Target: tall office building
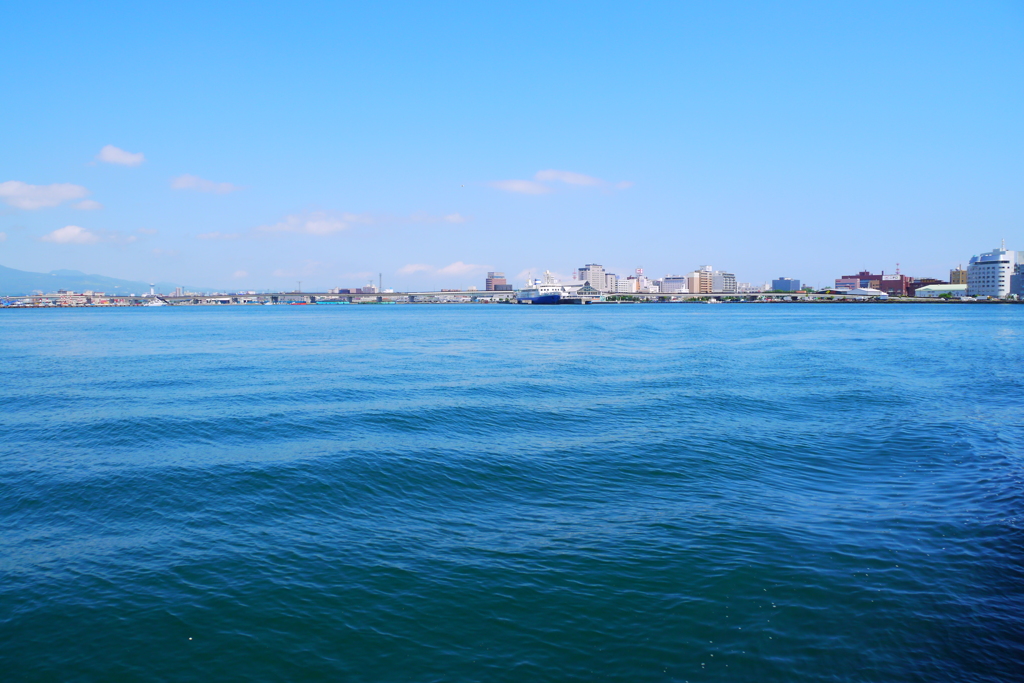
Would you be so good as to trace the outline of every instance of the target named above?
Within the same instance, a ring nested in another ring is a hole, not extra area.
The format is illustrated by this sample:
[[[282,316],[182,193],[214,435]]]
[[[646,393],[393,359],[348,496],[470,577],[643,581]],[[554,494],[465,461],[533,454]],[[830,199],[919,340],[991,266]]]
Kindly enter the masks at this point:
[[[1005,244],[1000,248],[972,257],[967,268],[967,296],[987,296],[997,298],[1003,298],[1012,293],[1019,296],[1024,294],[1022,279],[1024,279],[1024,252],[1019,251],[1005,250]]]
[[[723,293],[737,293],[737,284],[735,275],[724,271],[713,271],[712,291]]]
[[[660,291],[664,293],[689,293],[689,278],[686,276],[670,275],[666,275],[662,280]]]
[[[512,291],[512,286],[507,283],[504,272],[488,272],[485,284],[486,291]]]
[[[598,264],[588,264],[577,270],[577,279],[581,282],[588,282],[595,289],[602,292],[615,291],[614,275],[609,285],[609,276],[605,271],[602,265]]]
[[[800,280],[783,277],[772,279],[772,290],[776,291],[795,292],[799,291],[801,285]]]
[[[690,293],[709,293],[713,291],[714,279],[712,266],[704,265],[693,271],[686,276],[688,280],[688,289]]]
[[[722,271],[715,271],[711,265],[702,265],[697,270],[693,271],[686,276],[689,293],[734,293],[738,292],[736,277],[733,273]]]

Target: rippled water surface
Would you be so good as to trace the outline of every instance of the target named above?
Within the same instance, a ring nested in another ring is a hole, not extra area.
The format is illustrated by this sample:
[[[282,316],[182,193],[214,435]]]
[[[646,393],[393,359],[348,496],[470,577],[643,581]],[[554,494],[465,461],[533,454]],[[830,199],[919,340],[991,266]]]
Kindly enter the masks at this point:
[[[792,305],[538,307],[469,305],[0,310],[0,669],[4,680],[691,681],[1020,681],[1024,670],[1024,305]]]

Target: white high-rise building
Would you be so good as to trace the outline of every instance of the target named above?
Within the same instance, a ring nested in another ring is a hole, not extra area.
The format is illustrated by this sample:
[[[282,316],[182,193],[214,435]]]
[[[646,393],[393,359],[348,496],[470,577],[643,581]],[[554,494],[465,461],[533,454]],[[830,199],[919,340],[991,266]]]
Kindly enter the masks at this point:
[[[616,280],[614,289],[615,293],[624,294],[639,292],[638,285],[638,280],[634,277],[630,277],[623,279],[618,279]]]
[[[715,271],[711,265],[704,265],[687,275],[689,293],[737,293],[736,275],[723,271]]]
[[[668,275],[662,278],[660,291],[664,293],[689,293],[689,280],[688,276]]]
[[[598,264],[589,264],[577,270],[577,279],[581,282],[589,282],[592,287],[600,291],[605,292],[615,291],[615,282],[614,275],[609,276],[605,271],[602,265]]]
[[[737,285],[736,278],[734,274],[722,271],[715,271],[713,274],[713,292],[737,293]]]
[[[688,289],[690,293],[707,293],[713,291],[713,267],[708,265],[704,265],[687,275],[688,281]]]
[[[987,296],[995,298],[1004,298],[1010,294],[1024,295],[1024,252],[1005,249],[1005,242],[1002,247],[971,258],[967,270],[967,296]]]

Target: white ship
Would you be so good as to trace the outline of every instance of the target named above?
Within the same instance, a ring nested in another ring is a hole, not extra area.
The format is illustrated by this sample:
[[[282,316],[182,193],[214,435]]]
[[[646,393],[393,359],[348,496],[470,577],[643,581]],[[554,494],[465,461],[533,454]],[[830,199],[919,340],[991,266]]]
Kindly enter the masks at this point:
[[[517,303],[549,305],[562,304],[587,304],[601,299],[602,293],[590,286],[589,281],[581,284],[564,284],[556,280],[549,271],[545,271],[544,279],[531,279],[524,288],[517,291],[516,295]]]

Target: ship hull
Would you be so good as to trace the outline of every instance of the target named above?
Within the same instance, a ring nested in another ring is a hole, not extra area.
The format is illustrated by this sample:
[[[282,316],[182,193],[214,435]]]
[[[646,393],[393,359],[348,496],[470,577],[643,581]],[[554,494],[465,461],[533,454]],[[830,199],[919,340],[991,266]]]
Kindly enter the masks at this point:
[[[517,303],[540,305],[554,305],[563,303],[561,294],[557,293],[552,293],[550,294],[541,294],[535,295],[517,296]]]

